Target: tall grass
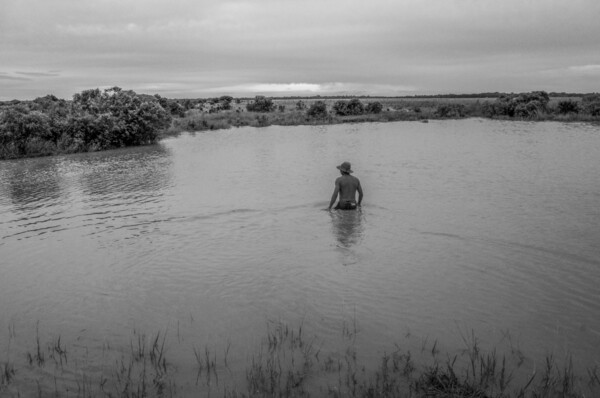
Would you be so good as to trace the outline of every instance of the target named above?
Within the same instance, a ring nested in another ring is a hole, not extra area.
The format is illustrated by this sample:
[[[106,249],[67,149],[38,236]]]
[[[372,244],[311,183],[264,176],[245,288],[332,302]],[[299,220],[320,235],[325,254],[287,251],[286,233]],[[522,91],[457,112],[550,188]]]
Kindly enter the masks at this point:
[[[593,367],[578,375],[574,365],[575,360],[569,357],[561,362],[551,354],[547,356],[540,367],[525,367],[520,350],[499,351],[494,348],[487,350],[482,348],[474,332],[463,334],[464,349],[454,354],[442,352],[437,341],[424,340],[419,351],[412,352],[396,344],[379,356],[378,362],[361,360],[356,338],[358,333],[355,321],[343,324],[339,338],[340,348],[333,349],[305,328],[304,324],[293,326],[280,321],[268,322],[265,334],[258,345],[250,348],[247,360],[232,364],[229,359],[231,342],[222,351],[194,342],[189,343],[162,330],[149,336],[134,329],[127,345],[103,344],[101,352],[95,352],[91,367],[75,342],[66,342],[60,336],[42,340],[38,326],[30,350],[25,353],[12,352],[11,344],[18,338],[11,328],[5,357],[0,359],[0,397],[50,396],[55,397],[185,397],[189,396],[252,397],[421,397],[490,398],[593,397],[600,396],[600,369]],[[190,358],[172,357],[168,349],[174,345],[185,345],[183,352]],[[193,372],[186,372],[186,364],[192,364]],[[181,378],[193,373],[192,379]]]

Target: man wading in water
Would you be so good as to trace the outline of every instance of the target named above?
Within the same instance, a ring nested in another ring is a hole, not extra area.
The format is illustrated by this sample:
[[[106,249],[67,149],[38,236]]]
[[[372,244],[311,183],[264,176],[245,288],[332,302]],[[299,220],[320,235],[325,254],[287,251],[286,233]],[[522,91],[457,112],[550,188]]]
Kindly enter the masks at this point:
[[[335,209],[348,210],[353,210],[360,208],[363,197],[363,191],[359,179],[350,175],[353,171],[351,169],[351,164],[348,162],[344,162],[339,166],[335,166],[340,170],[341,176],[336,179],[335,183],[335,187],[328,209],[330,211],[339,195],[339,201]],[[358,190],[358,203],[355,197]]]

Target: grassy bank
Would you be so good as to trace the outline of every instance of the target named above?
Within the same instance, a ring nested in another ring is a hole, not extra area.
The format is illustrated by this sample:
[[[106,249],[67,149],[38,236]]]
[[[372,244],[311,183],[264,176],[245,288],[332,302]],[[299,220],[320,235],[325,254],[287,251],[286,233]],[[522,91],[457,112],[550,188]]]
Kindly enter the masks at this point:
[[[271,111],[265,112],[247,111],[248,104],[252,104],[253,100],[243,100],[229,106],[227,110],[212,111],[206,108],[188,110],[180,117],[174,119],[169,128],[162,131],[161,136],[175,135],[184,131],[200,131],[224,129],[243,126],[260,127],[275,125],[287,126],[292,125],[319,125],[366,122],[416,121],[425,122],[432,120],[469,118],[473,117],[509,120],[576,122],[600,122],[600,112],[596,111],[597,102],[584,103],[581,98],[542,98],[542,100],[525,97],[495,98],[370,98],[360,103],[364,105],[376,103],[381,104],[381,110],[374,112],[361,111],[356,114],[340,114],[335,111],[337,103],[346,101],[335,99],[272,99]],[[317,116],[311,116],[307,110],[317,102],[324,103],[326,112]]]
[[[210,347],[199,342],[185,342],[176,331],[162,331],[148,335],[134,330],[128,342],[118,344],[105,341],[95,353],[77,341],[64,341],[59,335],[45,340],[37,329],[34,340],[23,345],[13,328],[9,329],[8,346],[0,358],[0,397],[180,397],[195,396],[244,397],[456,397],[498,398],[515,397],[591,397],[600,395],[600,369],[575,369],[573,359],[558,360],[551,356],[546,357],[540,367],[525,365],[521,351],[499,352],[495,349],[483,350],[474,334],[465,332],[463,348],[458,355],[441,352],[436,341],[424,342],[420,350],[412,352],[396,344],[380,356],[377,365],[369,367],[360,359],[355,341],[356,326],[344,324],[339,336],[343,349],[333,349],[301,325],[293,327],[281,322],[269,323],[264,337],[258,346],[249,349],[250,355],[243,360],[233,352],[231,342],[221,347]],[[173,357],[170,352],[183,347],[181,357]],[[23,352],[16,352],[16,347],[24,347]]]
[[[591,94],[570,98],[551,98],[544,92],[499,95],[493,98],[452,98],[448,97],[406,98],[399,97],[389,98],[267,98],[258,96],[253,99],[234,99],[228,96],[210,99],[180,100],[138,94],[115,87],[104,91],[88,90],[75,95],[72,101],[60,100],[51,95],[31,101],[13,101],[0,103],[0,159],[40,156],[79,152],[86,152],[155,143],[158,139],[185,131],[204,131],[246,126],[259,127],[274,125],[316,125],[363,122],[426,121],[433,119],[456,119],[474,117],[512,120],[577,122],[600,122],[600,94]]]
[[[248,126],[253,127],[264,127],[274,125],[286,126],[303,125],[320,125],[365,122],[385,122],[407,120],[421,121],[431,118],[426,114],[406,112],[382,112],[378,114],[370,114],[351,116],[342,116],[330,115],[320,118],[312,118],[300,111],[292,111],[265,113],[245,112],[227,111],[212,114],[195,111],[187,112],[185,117],[174,119],[171,126],[161,133],[161,137],[176,135],[182,132],[206,131]]]

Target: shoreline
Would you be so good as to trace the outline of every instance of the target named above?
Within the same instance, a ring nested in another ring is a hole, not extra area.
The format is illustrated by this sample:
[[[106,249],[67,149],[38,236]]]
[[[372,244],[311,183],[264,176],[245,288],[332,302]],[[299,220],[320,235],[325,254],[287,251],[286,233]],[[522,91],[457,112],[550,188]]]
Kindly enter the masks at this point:
[[[232,112],[215,115],[211,114],[193,114],[180,119],[175,119],[170,127],[159,134],[160,139],[186,132],[197,132],[230,129],[236,127],[296,126],[307,125],[330,125],[360,123],[384,123],[405,121],[426,123],[433,121],[476,119],[522,122],[547,122],[570,123],[583,123],[600,124],[600,117],[585,117],[572,115],[564,116],[557,116],[551,115],[532,118],[515,118],[503,117],[491,118],[479,115],[460,117],[439,117],[432,113],[427,114],[401,111],[386,111],[379,114],[373,115],[347,116],[330,116],[320,119],[312,119],[298,113],[271,114],[247,113],[238,113]]]
[[[58,156],[91,152],[98,152],[147,145],[153,145],[164,139],[178,136],[184,133],[191,133],[224,130],[241,127],[252,127],[257,128],[273,126],[320,126],[359,123],[379,123],[408,122],[429,123],[429,121],[446,121],[472,119],[481,119],[501,121],[534,123],[543,122],[568,123],[585,123],[595,125],[600,125],[600,118],[562,117],[547,117],[532,119],[498,118],[487,118],[483,116],[473,116],[457,118],[425,117],[421,115],[413,115],[385,113],[377,116],[343,117],[332,117],[325,119],[315,120],[311,119],[307,120],[300,117],[290,122],[289,117],[277,115],[273,117],[265,117],[261,114],[246,114],[246,118],[233,113],[232,114],[204,115],[174,121],[170,127],[157,133],[157,137],[155,141],[139,145],[110,148],[99,150],[92,149],[83,151],[58,150],[19,156],[0,156],[0,161]],[[186,128],[182,127],[187,124]]]
[[[383,123],[401,121],[427,122],[431,120],[457,120],[471,118],[536,122],[542,121],[600,123],[600,94],[590,94],[578,99],[551,98],[544,92],[503,95],[496,98],[354,98],[350,99],[326,98],[311,98],[275,99],[258,96],[253,100],[237,99],[227,96],[212,99],[174,100],[157,96],[141,95],[115,87],[102,92],[98,89],[85,91],[75,95],[72,101],[60,100],[53,96],[48,96],[31,101],[14,104],[0,103],[0,160],[90,152],[156,143],[163,138],[189,132],[217,130],[248,126],[252,127],[344,124],[349,123]]]

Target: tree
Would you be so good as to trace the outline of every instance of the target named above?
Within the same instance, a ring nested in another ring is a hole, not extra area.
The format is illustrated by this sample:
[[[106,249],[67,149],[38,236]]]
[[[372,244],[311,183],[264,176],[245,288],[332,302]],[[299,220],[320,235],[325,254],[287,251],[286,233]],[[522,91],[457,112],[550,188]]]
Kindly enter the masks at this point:
[[[345,101],[341,100],[334,103],[332,109],[336,115],[344,116],[353,115],[359,115],[363,114],[365,109],[363,105],[359,99],[354,98],[349,101]]]
[[[222,110],[230,110],[231,108],[231,102],[233,101],[233,97],[229,96],[222,96],[219,98],[219,102]]]
[[[563,100],[558,102],[557,106],[557,110],[559,114],[579,113],[580,109],[579,103],[573,100],[569,99],[570,100]]]
[[[296,110],[301,111],[306,110],[307,107],[305,103],[301,100],[299,100],[295,105]]]
[[[544,91],[533,91],[535,92],[516,94],[508,94],[499,96],[494,103],[491,108],[487,106],[483,109],[484,114],[491,116],[502,116],[515,117],[513,116],[528,118],[543,112],[548,112],[549,95]]]
[[[446,118],[458,118],[466,116],[466,107],[462,104],[442,104],[437,107],[435,114],[439,117]]]
[[[26,154],[27,144],[31,139],[45,140],[51,137],[50,120],[48,116],[38,111],[27,112],[23,109],[15,108],[17,109],[9,109],[3,112],[0,118],[0,144],[4,145],[13,144],[18,155],[22,155]]]
[[[355,98],[350,100],[347,106],[348,113],[351,115],[360,115],[364,113],[364,106],[359,99]]]
[[[582,105],[585,112],[593,116],[600,116],[600,94],[595,93],[593,94],[587,94],[582,97]]]
[[[368,113],[377,114],[381,112],[383,108],[382,104],[379,102],[373,102],[367,104],[365,110]],[[416,109],[415,112],[417,112]]]
[[[103,149],[113,147],[139,145],[154,142],[160,129],[165,128],[170,124],[171,116],[161,104],[162,103],[169,107],[173,102],[159,96],[151,97],[142,97],[130,90],[123,90],[117,86],[100,92],[99,90],[88,90],[80,94],[76,94],[73,99],[73,120],[70,125],[81,123],[88,125],[93,124],[85,117],[94,116],[103,130],[99,133],[89,126],[89,136],[97,136],[96,140],[89,141],[83,140],[85,144],[93,144]],[[183,109],[176,101],[178,106]]]
[[[323,118],[327,117],[328,114],[327,109],[325,102],[319,100],[319,101],[314,102],[307,110],[307,116],[314,118]]]
[[[89,113],[96,114],[100,112],[100,105],[102,93],[97,87],[96,89],[86,90],[76,94],[73,97],[73,104],[78,107],[80,111]]]
[[[259,112],[271,112],[276,108],[271,98],[268,98],[264,96],[256,96],[254,101],[248,103],[246,107],[248,111]]]
[[[543,108],[544,108],[538,100],[534,100],[527,102],[521,102],[516,105],[514,111],[514,116],[521,118],[528,119],[536,117]]]
[[[337,115],[344,116],[348,114],[347,105],[348,105],[347,101],[339,100],[341,101],[337,101],[333,104],[332,109],[333,113]]]
[[[59,151],[85,151],[151,143],[156,141],[159,130],[168,127],[171,121],[170,106],[176,105],[176,111],[180,112],[183,108],[177,101],[165,99],[159,96],[139,95],[130,90],[123,90],[117,86],[102,91],[98,89],[88,90],[75,94],[70,104],[51,95],[38,98],[28,103],[14,105],[0,112],[0,157],[17,157],[34,154],[50,154]],[[162,107],[161,102],[168,108]]]

